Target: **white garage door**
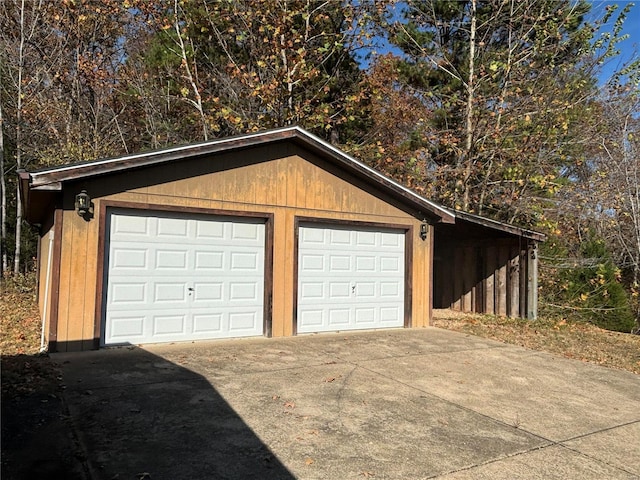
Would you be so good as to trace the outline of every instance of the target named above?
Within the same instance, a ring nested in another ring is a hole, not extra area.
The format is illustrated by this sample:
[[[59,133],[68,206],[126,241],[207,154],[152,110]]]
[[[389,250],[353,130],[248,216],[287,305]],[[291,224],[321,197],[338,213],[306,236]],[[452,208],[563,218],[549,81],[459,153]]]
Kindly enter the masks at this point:
[[[233,218],[126,211],[116,211],[109,214],[109,229],[107,271],[107,292],[103,338],[103,344],[174,342],[174,341],[263,335],[263,310],[265,227],[264,222]]]
[[[297,327],[298,333],[397,327],[404,326],[404,291],[405,277],[404,232],[392,230],[385,231],[336,227],[300,226],[299,231],[298,260],[298,294]]]

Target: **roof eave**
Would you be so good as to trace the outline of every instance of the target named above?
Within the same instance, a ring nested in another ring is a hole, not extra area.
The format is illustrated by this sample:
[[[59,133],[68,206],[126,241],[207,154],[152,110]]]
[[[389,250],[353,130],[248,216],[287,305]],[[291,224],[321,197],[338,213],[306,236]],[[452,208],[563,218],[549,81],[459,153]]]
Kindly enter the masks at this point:
[[[546,235],[527,229],[504,223],[488,218],[482,217],[464,212],[455,210],[455,217],[479,225],[496,230],[499,230],[511,234],[537,241],[544,242],[546,239]]]

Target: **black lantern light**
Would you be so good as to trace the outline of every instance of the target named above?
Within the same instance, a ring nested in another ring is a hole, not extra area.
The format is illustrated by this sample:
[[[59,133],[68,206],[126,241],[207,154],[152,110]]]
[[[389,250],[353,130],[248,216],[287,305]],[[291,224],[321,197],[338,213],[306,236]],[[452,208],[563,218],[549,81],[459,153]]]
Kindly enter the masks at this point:
[[[420,237],[423,241],[426,240],[428,233],[428,225],[425,219],[423,221],[420,226]]]
[[[75,200],[75,208],[79,216],[84,217],[92,211],[91,204],[91,197],[87,194],[86,190],[82,190],[79,194],[76,195]]]

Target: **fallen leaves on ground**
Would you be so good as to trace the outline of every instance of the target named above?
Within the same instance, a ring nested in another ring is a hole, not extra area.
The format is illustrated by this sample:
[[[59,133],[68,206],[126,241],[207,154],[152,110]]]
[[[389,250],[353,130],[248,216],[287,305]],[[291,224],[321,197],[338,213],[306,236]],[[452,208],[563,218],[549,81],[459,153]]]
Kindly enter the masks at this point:
[[[483,315],[465,314],[444,310],[435,311],[432,326],[470,334],[532,349],[562,355],[566,357],[613,368],[621,369],[640,374],[640,335],[635,335],[609,331],[587,323],[567,321],[566,319],[549,319],[527,320]]]
[[[41,322],[35,298],[34,289],[27,289],[11,288],[0,284],[0,352],[2,356],[2,393],[4,399],[31,393],[52,382],[56,383],[56,378],[59,374],[46,354],[39,354],[40,346]]]
[[[22,294],[17,292],[0,289],[0,327],[1,331],[0,340],[0,352],[3,356],[12,355],[32,355],[38,353],[40,346],[41,321],[34,294]]]

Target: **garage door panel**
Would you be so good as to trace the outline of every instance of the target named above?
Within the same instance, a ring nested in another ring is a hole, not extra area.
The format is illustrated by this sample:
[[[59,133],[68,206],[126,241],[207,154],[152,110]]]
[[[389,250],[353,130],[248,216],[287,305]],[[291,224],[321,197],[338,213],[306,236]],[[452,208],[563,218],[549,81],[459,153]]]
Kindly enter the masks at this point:
[[[335,299],[349,299],[351,295],[351,284],[348,282],[333,282],[329,281],[328,283],[327,281],[329,296],[323,298],[324,300]]]
[[[183,304],[186,301],[188,288],[185,282],[156,282],[154,285],[154,289],[153,302],[157,304],[161,303],[164,304],[174,304],[178,301],[181,306],[187,307]]]
[[[376,321],[376,308],[355,308],[355,323],[363,327],[375,325]]]
[[[377,297],[376,291],[377,283],[373,282],[359,282],[354,286],[356,286],[355,291],[355,296],[362,298],[368,298],[369,301],[374,301]]]
[[[232,252],[230,256],[230,265],[232,270],[237,271],[250,271],[255,272],[258,268],[258,260],[259,262],[258,254],[254,252]]]
[[[175,239],[176,238],[182,238],[184,239],[189,237],[189,221],[186,219],[160,217],[157,221],[157,238],[162,239],[168,237]]]
[[[148,236],[150,232],[150,223],[147,218],[135,216],[120,216],[118,217],[112,218],[112,231],[122,236],[129,235],[140,238]]]
[[[128,315],[122,316],[114,315],[111,319],[111,321],[108,326],[107,336],[115,340],[127,341],[131,338],[135,338],[142,339],[144,334],[145,316],[140,316]]]
[[[401,236],[394,234],[382,232],[380,236],[380,246],[384,248],[385,247],[389,247],[395,250],[397,248],[401,248],[404,240]]]
[[[347,230],[327,230],[329,238],[329,245],[339,245],[343,246],[352,244],[352,232]],[[326,233],[325,236],[326,239]]]
[[[244,303],[248,301],[259,301],[258,290],[258,285],[252,282],[231,282],[229,285],[229,301],[233,303],[233,302]]]
[[[216,334],[220,335],[222,333],[223,321],[223,316],[220,312],[216,314],[207,313],[203,314],[193,314],[193,330],[194,334],[208,336],[206,335],[212,334],[212,336]]]
[[[175,314],[171,315],[154,315],[152,318],[152,333],[153,337],[166,336],[182,335],[186,334],[186,321],[187,323],[186,315],[182,314]]]
[[[356,240],[356,245],[365,247],[369,246],[374,247],[376,246],[376,234],[373,232],[365,232],[361,231],[359,232],[355,232]]]
[[[352,267],[351,264],[351,257],[346,255],[330,255],[329,258],[331,271],[335,272],[339,272],[341,271],[346,272],[350,271]]]
[[[297,332],[304,333],[364,328],[399,327],[404,325],[404,231],[384,231],[343,227],[301,226],[299,231],[298,260],[298,293]]]
[[[239,337],[243,332],[252,331],[259,326],[258,321],[259,321],[258,316],[255,311],[238,311],[238,312],[229,312],[229,331],[236,333]]]
[[[380,258],[380,272],[387,273],[399,273],[403,270],[402,266],[401,259],[396,256],[392,257],[385,256]]]
[[[198,271],[220,271],[224,269],[224,252],[218,251],[204,251],[195,251],[195,266]]]
[[[313,271],[320,272],[324,271],[324,265],[325,263],[323,255],[320,255],[308,253],[301,254],[301,265],[304,271]]]
[[[380,290],[379,297],[386,299],[394,299],[398,300],[403,298],[403,285],[399,282],[379,282]]]
[[[235,223],[231,225],[231,238],[235,241],[244,241],[249,244],[254,244],[254,242],[261,242],[260,230],[257,225],[251,224],[245,224]]]
[[[301,229],[299,233],[301,239],[303,244],[325,244],[325,231],[318,229]]]
[[[390,306],[386,307],[380,307],[380,321],[384,324],[396,324],[403,321],[402,313],[402,309],[401,309],[396,306]]]
[[[197,224],[195,232],[195,239],[217,239],[219,240],[224,238],[225,228],[225,224],[220,222],[201,222]]]
[[[110,213],[109,248],[107,259],[107,295],[105,310],[104,344],[131,343],[146,343],[257,335],[263,335],[264,270],[265,224],[260,221],[179,214],[143,214],[139,212],[115,211]]]
[[[189,268],[188,261],[188,253],[186,249],[174,250],[160,249],[155,250],[155,269],[172,270],[184,271]]]
[[[116,271],[120,269],[125,269],[129,270],[134,269],[145,269],[149,267],[148,250],[146,249],[123,246],[113,250],[111,254],[112,266],[112,270]]]
[[[219,302],[224,301],[224,282],[211,282],[205,283],[195,282],[193,289],[193,305],[196,306],[202,302]]]
[[[111,291],[112,304],[145,304],[147,301],[147,283],[134,283],[128,282],[113,285]]]
[[[343,329],[351,324],[351,309],[345,308],[331,308],[331,306],[328,310],[328,322],[329,326],[338,329]]]
[[[325,285],[321,282],[305,282],[301,284],[300,293],[301,297],[306,299],[311,300],[315,299],[320,301],[325,300]]]

